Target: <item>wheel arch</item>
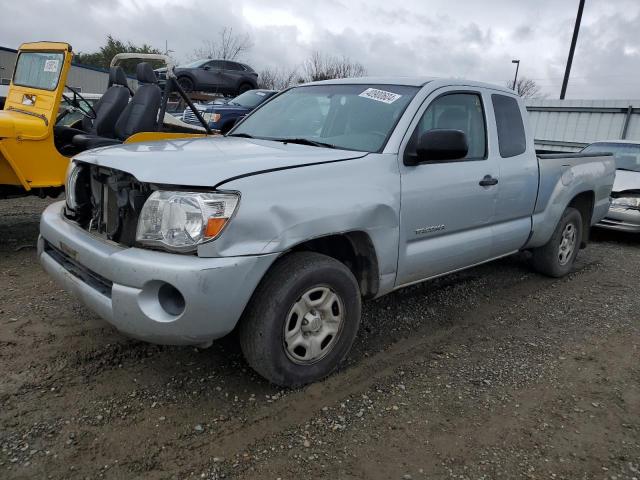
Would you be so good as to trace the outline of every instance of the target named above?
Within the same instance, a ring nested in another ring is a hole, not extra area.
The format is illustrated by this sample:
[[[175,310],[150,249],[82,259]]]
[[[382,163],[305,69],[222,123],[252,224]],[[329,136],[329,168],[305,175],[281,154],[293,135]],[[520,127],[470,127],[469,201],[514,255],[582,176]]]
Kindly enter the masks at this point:
[[[581,237],[581,242],[580,247],[585,248],[588,242],[595,201],[595,192],[591,190],[587,190],[576,195],[572,198],[567,207],[571,207],[577,209],[580,213],[582,217],[582,225],[583,229]]]
[[[524,249],[535,248],[540,247],[547,243],[551,237],[566,208],[570,207],[575,208],[580,212],[583,222],[583,228],[581,242],[581,248],[585,247],[588,241],[592,218],[594,213],[595,205],[595,192],[590,189],[575,191],[566,196],[567,199],[557,197],[546,203],[547,207],[543,210],[538,212],[534,212],[532,219],[532,234]]]
[[[374,245],[369,235],[362,231],[352,231],[327,235],[306,240],[293,246],[282,255],[298,251],[310,251],[326,255],[339,261],[348,267],[354,275],[360,288],[361,294],[364,298],[372,298],[376,296],[379,290],[380,284],[378,260]]]
[[[185,77],[192,81],[194,85],[194,89],[195,88],[198,82],[195,76],[192,72],[184,71],[186,72],[180,72],[176,73],[176,81],[177,81],[181,78]]]

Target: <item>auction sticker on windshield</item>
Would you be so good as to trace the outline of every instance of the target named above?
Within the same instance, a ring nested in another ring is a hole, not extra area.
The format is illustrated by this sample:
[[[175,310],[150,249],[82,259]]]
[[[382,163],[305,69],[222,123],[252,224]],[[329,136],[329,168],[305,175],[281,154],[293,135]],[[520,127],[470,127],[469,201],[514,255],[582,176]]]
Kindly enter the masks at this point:
[[[46,61],[44,65],[44,72],[48,72],[55,73],[58,71],[59,60],[50,60],[46,60]]]
[[[359,95],[361,97],[367,98],[388,104],[390,104],[401,98],[402,95],[387,91],[373,88],[368,88]]]

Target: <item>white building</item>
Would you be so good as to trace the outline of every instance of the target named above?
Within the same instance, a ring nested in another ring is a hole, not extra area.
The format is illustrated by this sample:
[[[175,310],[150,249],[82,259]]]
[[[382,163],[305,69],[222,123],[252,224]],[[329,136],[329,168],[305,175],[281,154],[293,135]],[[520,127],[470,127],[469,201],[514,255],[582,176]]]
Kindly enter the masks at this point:
[[[531,126],[534,132],[535,144],[537,150],[561,152],[577,152],[587,145],[596,141],[619,139],[634,140],[640,141],[640,100],[566,100],[528,99],[526,103],[529,114]]]

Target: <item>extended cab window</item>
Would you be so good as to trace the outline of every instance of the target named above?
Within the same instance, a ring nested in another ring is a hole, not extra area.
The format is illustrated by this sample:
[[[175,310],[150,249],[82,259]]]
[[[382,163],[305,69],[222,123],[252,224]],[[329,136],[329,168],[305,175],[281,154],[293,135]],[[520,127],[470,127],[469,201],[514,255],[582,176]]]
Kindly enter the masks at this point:
[[[54,91],[57,87],[64,60],[64,54],[59,52],[21,52],[18,58],[15,69],[13,80],[14,85]]]
[[[486,130],[483,105],[480,96],[474,93],[454,93],[441,96],[432,102],[424,113],[416,129],[412,135],[407,151],[408,154],[415,154],[416,142],[425,132],[435,129],[448,129],[461,130],[467,135],[469,150],[465,159],[484,159],[486,155]]]
[[[495,114],[500,154],[502,158],[506,158],[520,155],[526,151],[526,138],[525,131],[519,106],[516,98],[504,95],[492,94],[492,102]]]

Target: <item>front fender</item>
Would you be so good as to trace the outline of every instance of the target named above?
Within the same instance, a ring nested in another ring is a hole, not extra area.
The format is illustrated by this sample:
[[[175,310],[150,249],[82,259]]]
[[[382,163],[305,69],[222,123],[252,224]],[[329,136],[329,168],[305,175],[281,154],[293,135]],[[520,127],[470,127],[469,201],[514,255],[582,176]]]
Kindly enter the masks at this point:
[[[324,236],[355,231],[365,232],[371,239],[379,262],[380,290],[393,286],[397,264],[399,229],[400,179],[395,155],[370,154],[361,158],[264,173],[235,180],[220,186],[220,190],[236,190],[242,194],[238,211],[221,237],[215,241],[200,247],[199,256],[237,256],[284,252],[305,241]]]

